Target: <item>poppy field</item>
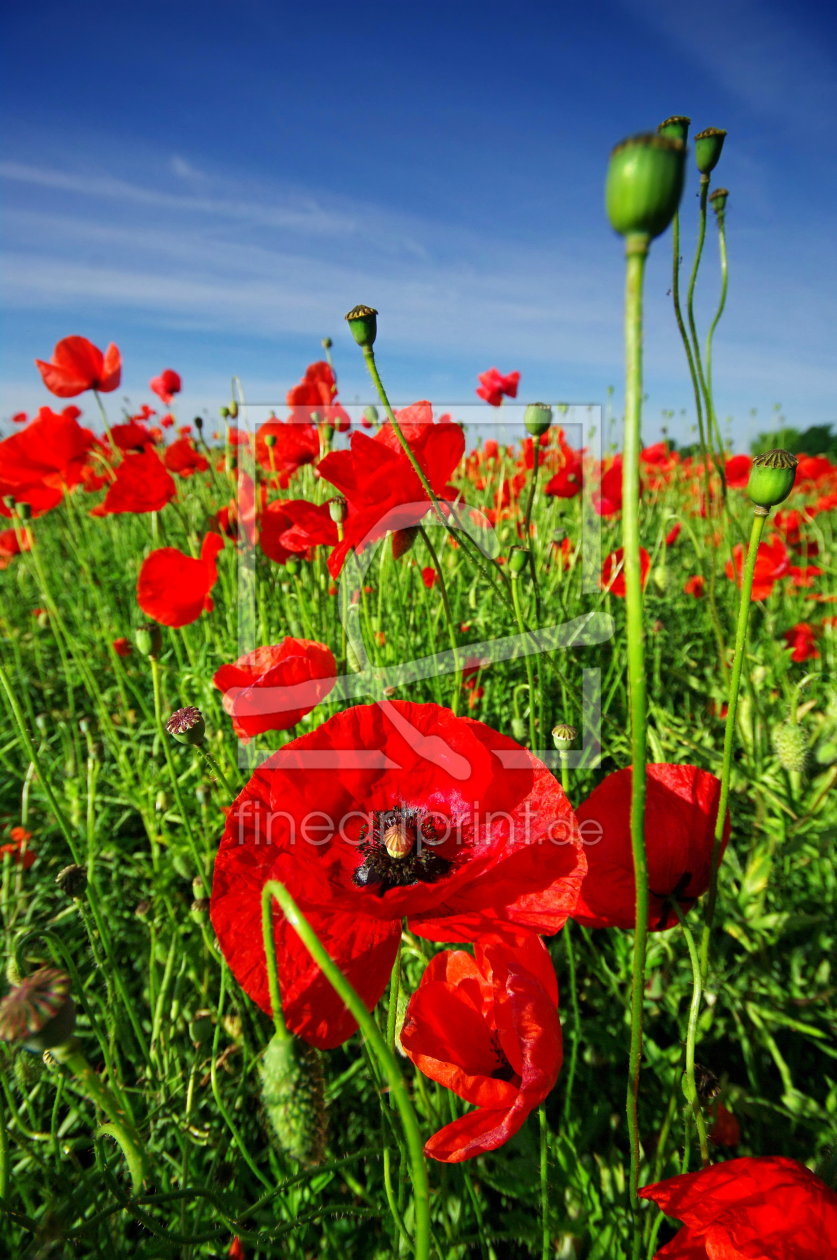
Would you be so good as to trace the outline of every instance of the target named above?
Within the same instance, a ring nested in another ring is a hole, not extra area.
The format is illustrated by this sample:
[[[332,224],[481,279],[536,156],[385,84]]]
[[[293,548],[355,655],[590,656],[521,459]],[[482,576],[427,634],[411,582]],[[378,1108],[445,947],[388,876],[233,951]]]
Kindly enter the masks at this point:
[[[0,442],[1,695],[0,868],[5,985],[0,1002],[0,1251],[19,1257],[384,1257],[587,1260],[720,1257],[825,1259],[837,1236],[833,992],[837,748],[832,553],[837,464],[821,451],[734,450],[721,438],[712,390],[711,345],[726,295],[725,190],[709,190],[725,134],[710,127],[695,138],[699,191],[697,258],[680,278],[686,119],[676,118],[614,149],[607,178],[607,216],[625,245],[625,411],[610,427],[591,407],[525,399],[525,376],[493,367],[479,375],[474,402],[459,410],[423,400],[391,407],[385,313],[356,305],[273,409],[250,407],[238,381],[212,418],[184,415],[180,374],[166,368],[141,400],[119,401],[124,348],[70,334],[35,362],[48,399],[35,415],[13,414]],[[643,440],[642,283],[648,249],[669,249],[673,235],[673,301],[695,394],[698,441]],[[338,375],[348,356],[363,356],[372,402],[343,400]],[[720,300],[709,330],[694,325],[697,266]],[[701,254],[711,206],[722,277]]]

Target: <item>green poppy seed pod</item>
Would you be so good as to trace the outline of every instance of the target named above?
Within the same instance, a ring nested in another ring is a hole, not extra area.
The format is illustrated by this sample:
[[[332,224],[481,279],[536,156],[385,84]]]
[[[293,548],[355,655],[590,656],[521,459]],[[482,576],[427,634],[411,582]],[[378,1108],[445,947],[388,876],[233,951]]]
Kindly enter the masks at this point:
[[[560,723],[552,729],[552,736],[555,747],[559,752],[569,750],[575,741],[578,733],[576,728],[571,725],[564,723]]]
[[[318,1051],[295,1038],[286,1035],[274,1035],[266,1048],[260,1067],[262,1098],[266,1116],[282,1150],[299,1162],[310,1166],[321,1163],[324,1155],[326,1132],[322,1062]]]
[[[10,1042],[21,1043],[30,1050],[43,1051],[60,1045],[69,1040],[75,1025],[75,1006],[70,993],[70,977],[56,968],[42,966],[10,991],[0,1004],[0,1039]]]
[[[787,721],[781,724],[773,730],[772,740],[774,751],[782,767],[789,772],[801,773],[805,768],[808,752],[808,741],[804,730],[799,724]]]
[[[221,418],[225,420],[229,418],[230,414],[229,408],[226,406],[221,406],[219,410],[219,414]]]
[[[723,188],[718,188],[711,193],[709,197],[709,202],[713,210],[715,211],[719,221],[723,219],[729,194],[728,190]]]
[[[232,401],[228,407],[228,415],[230,419],[237,419],[239,412],[239,407],[237,401]]]
[[[795,456],[783,449],[774,449],[757,456],[753,460],[747,487],[747,495],[756,506],[767,509],[777,506],[787,498],[793,486],[798,462]]]
[[[552,409],[544,403],[532,403],[527,405],[524,415],[524,425],[528,433],[534,438],[538,438],[548,431],[552,423]]]
[[[276,446],[277,440],[277,434],[270,433],[264,436],[264,444],[269,450]]]
[[[527,565],[530,553],[527,548],[519,546],[513,546],[510,551],[508,559],[508,566],[510,577],[515,580],[523,573]]]
[[[379,414],[377,408],[372,405],[367,405],[363,411],[364,418],[371,427],[379,423]]]
[[[348,312],[345,317],[349,324],[350,330],[357,344],[363,348],[371,348],[375,341],[377,333],[377,310],[365,305],[357,305]]]
[[[134,636],[137,649],[141,655],[150,658],[159,657],[162,647],[162,630],[158,623],[145,623],[136,629]]]
[[[627,138],[612,151],[606,180],[606,206],[609,219],[614,229],[623,236],[637,235],[653,238],[661,234],[669,224],[677,210],[683,190],[685,147],[681,140],[657,133],[644,133]]]
[[[336,524],[341,524],[346,520],[347,512],[347,500],[340,496],[336,496],[328,501],[329,514],[332,521]]]
[[[701,174],[708,175],[715,167],[719,161],[727,133],[726,130],[715,128],[708,128],[694,136],[696,163]]]
[[[71,898],[78,898],[86,887],[87,879],[87,872],[83,866],[76,864],[71,864],[62,869],[55,878],[55,883],[64,894]]]
[[[165,729],[177,742],[188,745],[199,746],[204,742],[206,729],[204,717],[199,709],[194,706],[186,706],[175,711],[166,723]]]
[[[296,576],[300,570],[300,565],[298,560],[295,555],[290,555],[285,564],[285,572],[292,577]]]
[[[657,133],[671,138],[678,139],[685,145],[688,135],[691,118],[687,116],[671,116],[659,124],[657,129]]]

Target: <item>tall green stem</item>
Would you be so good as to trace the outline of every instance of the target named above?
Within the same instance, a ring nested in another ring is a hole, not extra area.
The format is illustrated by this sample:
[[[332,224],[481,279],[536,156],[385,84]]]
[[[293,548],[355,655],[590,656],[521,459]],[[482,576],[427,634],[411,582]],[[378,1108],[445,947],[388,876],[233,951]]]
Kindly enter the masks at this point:
[[[410,1166],[415,1218],[414,1251],[415,1260],[428,1260],[430,1241],[429,1190],[427,1170],[418,1123],[404,1079],[392,1052],[362,1000],[330,956],[282,883],[271,879],[263,888],[263,903],[273,896],[278,901],[287,922],[295,931],[312,958],[353,1016],[386,1078],[404,1130]]]
[[[635,1211],[640,1175],[640,1144],[638,1118],[638,1103],[642,1042],[643,1003],[645,983],[649,897],[645,836],[647,709],[639,522],[639,461],[641,441],[643,282],[649,243],[647,236],[638,234],[626,237],[625,343],[626,367],[622,527],[624,564],[632,771],[631,780],[630,825],[636,892],[636,921],[633,946],[631,993],[631,1022],[626,1113],[630,1144],[629,1191],[631,1206]],[[637,1227],[634,1236],[634,1256],[639,1256],[642,1235]]]

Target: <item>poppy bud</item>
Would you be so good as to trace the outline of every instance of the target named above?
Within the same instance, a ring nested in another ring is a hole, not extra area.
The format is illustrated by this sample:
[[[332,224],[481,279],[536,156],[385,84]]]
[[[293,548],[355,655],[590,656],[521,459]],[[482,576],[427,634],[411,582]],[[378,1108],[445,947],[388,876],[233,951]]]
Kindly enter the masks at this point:
[[[332,339],[327,336],[322,339],[321,343],[324,349],[327,350],[331,349],[333,344]]]
[[[527,729],[525,721],[520,716],[513,716],[511,724],[512,734],[513,738],[519,742],[523,742],[526,738],[527,734]]]
[[[162,632],[160,626],[156,623],[148,623],[136,629],[134,636],[137,649],[141,655],[150,658],[158,658],[162,649]]]
[[[262,1099],[267,1117],[282,1150],[301,1163],[314,1166],[322,1162],[325,1145],[325,1111],[322,1064],[319,1052],[294,1037],[275,1035],[268,1044],[261,1063]]]
[[[204,421],[202,416],[196,415],[193,422],[195,426],[199,433],[202,432],[204,425]]]
[[[238,403],[236,401],[232,401],[229,405],[227,411],[230,419],[235,419],[238,417],[239,411]]]
[[[159,789],[155,798],[155,811],[159,813],[163,813],[169,809],[171,802],[168,793],[163,789]]]
[[[329,514],[332,521],[337,524],[341,524],[345,521],[347,514],[347,503],[346,499],[340,496],[336,496],[328,501]]]
[[[299,572],[299,562],[295,555],[290,555],[287,560],[284,567],[287,574],[292,577],[297,575]]]
[[[205,734],[205,720],[200,710],[194,706],[187,706],[174,712],[166,724],[166,731],[179,743],[199,746],[204,742]]]
[[[561,723],[552,728],[552,734],[554,745],[559,752],[566,751],[570,749],[575,741],[578,733],[576,728],[571,725],[565,723]]]
[[[366,305],[357,305],[345,316],[352,334],[357,344],[363,348],[371,348],[375,342],[377,331],[377,310]]]
[[[759,507],[766,509],[777,506],[787,498],[793,486],[798,462],[795,456],[783,449],[774,449],[756,456],[753,461],[747,486],[747,493],[752,502]]]
[[[221,406],[219,410],[219,414],[221,418],[226,420],[230,414],[229,408],[225,406]]]
[[[707,128],[695,136],[695,157],[698,168],[701,174],[707,175],[713,170],[720,158],[725,138],[727,134],[726,130],[715,128]]]
[[[369,405],[363,408],[363,416],[368,425],[371,427],[379,423],[379,414],[377,409],[374,405]]]
[[[510,551],[508,561],[509,574],[511,578],[515,579],[519,577],[526,567],[530,553],[527,548],[519,546],[513,546]]]
[[[799,724],[787,721],[781,724],[774,730],[772,740],[774,750],[783,768],[789,772],[801,773],[804,769],[807,761],[808,741],[804,730]]]
[[[55,878],[55,882],[61,891],[71,898],[77,898],[84,891],[87,881],[87,874],[85,868],[77,864],[71,864],[61,870]]]
[[[544,403],[532,403],[527,406],[524,415],[524,425],[528,433],[534,438],[538,438],[548,431],[552,422],[552,409]]]
[[[628,138],[615,147],[611,154],[606,183],[606,208],[612,227],[623,236],[638,235],[654,238],[664,231],[678,209],[683,187],[684,175],[685,145],[678,139],[656,133],[644,133]]]
[[[41,967],[12,989],[0,1004],[0,1039],[10,1042],[22,1043],[29,1050],[40,1051],[63,1044],[71,1037],[75,1024],[75,1006],[70,993],[70,978],[63,972],[53,967]]]
[[[727,189],[719,188],[710,193],[709,202],[716,214],[720,222],[723,218],[729,193]]]
[[[688,130],[691,122],[691,118],[687,116],[671,116],[659,124],[657,130],[659,134],[666,136],[670,138],[678,139],[685,144],[688,136]]]
[[[264,440],[264,444],[268,449],[272,449],[277,444],[277,437],[275,433],[270,433],[265,435]]]

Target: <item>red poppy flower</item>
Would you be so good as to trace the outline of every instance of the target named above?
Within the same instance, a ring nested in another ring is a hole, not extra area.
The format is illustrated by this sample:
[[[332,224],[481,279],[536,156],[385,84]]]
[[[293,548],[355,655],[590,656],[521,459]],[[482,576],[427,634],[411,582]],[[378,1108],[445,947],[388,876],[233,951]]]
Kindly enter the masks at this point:
[[[495,367],[477,376],[480,383],[475,392],[491,406],[500,406],[504,396],[511,398],[516,398],[520,376],[520,372],[513,372],[505,376],[500,373]]]
[[[545,495],[563,498],[571,498],[581,493],[583,486],[583,456],[581,451],[565,448],[565,459],[563,465],[545,485],[544,489]]]
[[[0,570],[7,569],[13,558],[25,551],[30,551],[34,541],[31,531],[25,529],[17,531],[14,528],[0,531]]]
[[[127,454],[117,468],[115,479],[109,483],[104,501],[91,511],[92,516],[131,513],[144,513],[161,510],[177,493],[175,482],[154,450],[148,447],[140,453]]]
[[[600,470],[599,485],[592,499],[593,507],[597,514],[603,517],[608,517],[622,510],[623,497],[622,478],[622,457],[617,455],[609,466]]]
[[[735,489],[745,489],[748,483],[752,464],[751,456],[740,454],[727,459],[725,466],[725,478],[727,487]]]
[[[123,451],[142,451],[145,447],[154,445],[155,439],[152,431],[143,424],[135,420],[111,426],[110,432],[115,446]]]
[[[332,368],[325,360],[308,365],[305,375],[300,383],[289,390],[286,397],[287,405],[293,409],[294,420],[298,421],[303,418],[309,421],[316,415],[324,423],[342,433],[349,427],[350,419],[343,407],[336,403],[337,389],[336,378]]]
[[[682,1221],[684,1225],[672,1241],[656,1253],[660,1260],[788,1260],[822,1260],[833,1254],[833,1244],[837,1234],[837,1194],[803,1165],[781,1156],[738,1158],[644,1187],[639,1196],[653,1200],[666,1214]]]
[[[213,682],[224,694],[224,709],[232,717],[235,734],[245,739],[267,731],[289,729],[322,701],[334,685],[337,673],[336,662],[329,648],[317,642],[286,637],[280,644],[258,648],[244,655],[232,664],[223,666],[216,672]]]
[[[682,530],[682,525],[680,522],[676,522],[675,524],[666,536],[665,542],[667,546],[671,546],[676,542]]]
[[[318,460],[320,452],[320,439],[318,429],[307,420],[299,422],[270,419],[256,430],[255,455],[257,463],[267,471],[281,474],[281,484],[286,485],[291,475],[301,467]],[[266,438],[273,438],[272,446],[267,443]]]
[[[423,584],[429,589],[432,589],[439,580],[439,574],[433,567],[428,566],[421,569],[421,576]]]
[[[20,412],[14,414],[11,418],[13,423],[19,425],[26,424],[28,420],[28,414],[25,412]]]
[[[485,940],[476,944],[474,956],[464,951],[443,951],[431,960],[405,1013],[400,1042],[408,1056],[422,1072],[478,1108],[442,1128],[425,1145],[426,1156],[454,1164],[498,1148],[519,1130],[532,1110],[544,1100],[555,1084],[563,1059],[556,976],[546,948],[538,937],[529,936],[510,942]]]
[[[585,863],[572,811],[558,781],[531,753],[478,721],[458,717],[438,705],[394,701],[348,709],[280,750],[258,769],[231,808],[215,865],[211,915],[222,949],[238,982],[263,1009],[270,1010],[261,926],[260,894],[268,878],[284,881],[330,953],[371,1010],[386,987],[406,917],[412,930],[433,941],[472,940],[506,931],[556,932],[575,906]],[[355,1023],[276,908],[274,927],[283,1009],[290,1029],[321,1049],[338,1046],[355,1031]]]
[[[712,1109],[714,1119],[708,1136],[711,1142],[718,1146],[734,1147],[740,1144],[741,1138],[741,1126],[735,1115],[721,1102],[717,1102]]]
[[[606,557],[603,562],[600,582],[602,589],[607,591],[611,594],[624,598],[626,594],[626,585],[624,571],[624,549],[620,547]],[[640,554],[641,586],[645,587],[650,569],[650,554],[641,546]]]
[[[801,622],[784,632],[782,636],[791,650],[791,659],[795,662],[802,662],[820,657],[820,653],[816,646],[816,639],[818,635],[818,629],[809,623]]]
[[[184,478],[209,469],[208,461],[197,449],[188,437],[183,437],[169,445],[165,451],[164,460],[166,468]]]
[[[373,438],[361,432],[352,433],[350,450],[331,452],[319,464],[317,473],[334,485],[346,499],[349,510],[342,541],[331,554],[328,567],[333,577],[338,576],[349,550],[353,547],[357,553],[389,532],[405,529],[418,523],[430,508],[426,493],[390,423],[385,423]],[[461,427],[444,417],[434,424],[430,402],[419,402],[397,413],[399,427],[436,496],[443,500],[456,494],[447,483],[464,452],[465,440]]]
[[[124,658],[130,656],[133,651],[133,647],[130,641],[126,637],[121,637],[116,639],[112,642],[112,646],[117,655]]]
[[[685,593],[696,598],[702,598],[705,592],[705,580],[702,575],[692,575],[686,581],[683,588]]]
[[[776,581],[788,575],[790,570],[787,549],[779,536],[774,534],[770,539],[759,546],[755,567],[751,597],[752,601],[766,599],[770,594]],[[726,576],[740,588],[746,556],[745,545],[738,543],[733,549],[733,560],[724,565]]]
[[[33,835],[23,827],[17,826],[12,828],[9,833],[10,842],[0,845],[0,866],[1,868],[3,855],[8,854],[12,862],[26,869],[30,869],[36,860],[36,854],[27,846]]]
[[[35,361],[47,390],[59,397],[74,397],[90,389],[106,392],[111,392],[119,386],[121,379],[121,355],[115,344],[109,344],[104,354],[86,338],[79,336],[70,336],[60,341],[55,347],[51,362]]]
[[[182,385],[181,378],[178,373],[171,369],[166,369],[160,375],[149,382],[149,387],[160,399],[167,408],[171,403],[174,396],[181,391]]]
[[[0,494],[12,496],[17,502],[28,502],[36,512],[48,510],[58,504],[66,491],[82,481],[91,448],[97,443],[92,431],[78,425],[79,408],[70,405],[59,415],[46,406],[40,409],[35,419],[23,430],[0,442]]]
[[[262,513],[259,522],[259,543],[266,555],[276,563],[284,564],[291,555],[302,554],[317,545],[335,546],[338,541],[337,526],[331,518],[328,504],[313,504],[305,500],[273,501]]]
[[[212,611],[214,606],[210,593],[217,578],[216,556],[224,545],[221,535],[211,532],[205,535],[198,560],[172,547],[161,548],[151,553],[143,563],[137,582],[137,602],[147,616],[161,624],[172,627],[181,627],[194,621],[205,611]]]
[[[713,775],[692,765],[650,764],[648,769],[645,832],[650,894],[649,931],[665,930],[678,922],[668,899],[675,898],[684,913],[709,887],[720,781]],[[586,926],[631,928],[635,926],[635,883],[630,833],[631,768],[625,768],[606,777],[576,811],[588,861],[588,869],[573,918]],[[722,847],[726,846],[730,827],[727,819]]]

